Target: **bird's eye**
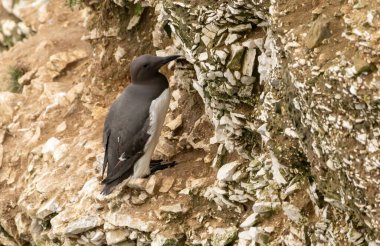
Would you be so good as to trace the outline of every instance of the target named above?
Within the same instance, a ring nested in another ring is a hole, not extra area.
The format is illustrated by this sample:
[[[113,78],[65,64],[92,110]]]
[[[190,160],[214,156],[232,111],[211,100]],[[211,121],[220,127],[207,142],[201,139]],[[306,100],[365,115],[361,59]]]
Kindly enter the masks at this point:
[[[148,67],[148,64],[144,64],[143,66],[144,68]]]

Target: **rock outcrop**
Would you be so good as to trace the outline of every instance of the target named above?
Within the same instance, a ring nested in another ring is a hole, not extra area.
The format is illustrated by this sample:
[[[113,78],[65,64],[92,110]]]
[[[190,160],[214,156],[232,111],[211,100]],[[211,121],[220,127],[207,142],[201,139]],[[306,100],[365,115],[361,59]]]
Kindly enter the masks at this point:
[[[46,24],[42,19],[21,17],[37,34],[0,55],[6,58],[20,51],[52,25],[66,25],[69,31],[80,23],[89,30],[70,39],[62,38],[60,49],[52,50],[35,64],[23,57],[30,69],[19,81],[24,85],[22,94],[0,93],[1,126],[0,133],[0,186],[3,192],[0,201],[0,244],[18,245],[28,242],[34,245],[252,245],[376,245],[380,243],[379,201],[380,155],[379,101],[380,97],[379,48],[380,8],[369,0],[335,3],[244,0],[216,2],[160,1],[144,1],[140,3],[114,1],[85,1],[84,9],[73,12],[46,11],[52,20]],[[125,85],[128,75],[127,65],[136,55],[154,52],[158,55],[182,54],[183,58],[163,72],[170,77],[172,98],[164,129],[155,153],[157,159],[177,159],[177,167],[155,173],[148,178],[125,181],[108,197],[99,195],[103,149],[101,145],[102,124],[108,107]],[[49,39],[36,52],[51,46]],[[50,7],[63,5],[51,0]]]

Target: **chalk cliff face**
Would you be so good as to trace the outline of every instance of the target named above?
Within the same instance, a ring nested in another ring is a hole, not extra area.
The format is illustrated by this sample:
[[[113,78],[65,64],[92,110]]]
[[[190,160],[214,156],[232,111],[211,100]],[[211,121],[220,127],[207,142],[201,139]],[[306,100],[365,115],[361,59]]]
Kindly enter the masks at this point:
[[[71,2],[73,10],[58,0],[46,2],[20,0],[16,2],[1,1],[0,17],[11,14],[33,31],[32,35],[0,54],[0,88],[6,88],[9,80],[9,67],[22,66],[26,73],[17,82],[23,86],[22,93],[0,92],[0,189],[0,243],[6,245],[100,245],[266,245],[380,245],[379,186],[380,175],[379,126],[380,75],[379,68],[380,36],[380,5],[374,1],[342,1],[338,3],[283,1],[183,1],[99,1]],[[129,81],[129,63],[134,57],[146,53],[165,55],[180,54],[184,57],[162,71],[170,80],[172,97],[164,128],[154,158],[176,160],[179,165],[148,177],[123,183],[108,197],[99,196],[103,149],[101,145],[102,125],[109,106]]]

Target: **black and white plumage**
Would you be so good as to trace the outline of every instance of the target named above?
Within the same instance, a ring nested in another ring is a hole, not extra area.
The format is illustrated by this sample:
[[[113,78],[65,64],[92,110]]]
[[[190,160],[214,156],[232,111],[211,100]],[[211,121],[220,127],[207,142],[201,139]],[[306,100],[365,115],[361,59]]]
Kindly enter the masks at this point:
[[[169,85],[165,76],[159,72],[160,67],[180,56],[176,56],[160,57],[148,55],[144,55],[135,59],[131,64],[131,77],[132,83],[128,85],[118,99],[113,103],[105,120],[103,136],[103,140],[105,151],[102,176],[107,167],[107,177],[101,182],[105,184],[102,194],[106,195],[111,193],[113,187],[130,177],[139,178],[150,174],[150,163],[153,152],[157,144],[167,111],[170,99]]]

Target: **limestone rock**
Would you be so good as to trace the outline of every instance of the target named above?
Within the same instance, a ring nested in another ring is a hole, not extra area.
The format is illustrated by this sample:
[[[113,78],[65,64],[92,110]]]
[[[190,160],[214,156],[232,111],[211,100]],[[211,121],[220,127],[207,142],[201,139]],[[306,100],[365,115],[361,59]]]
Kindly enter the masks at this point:
[[[160,186],[159,192],[164,193],[168,192],[172,187],[174,183],[175,179],[172,177],[167,177],[162,180],[161,188]]]
[[[182,125],[182,114],[179,114],[175,119],[167,123],[166,126],[172,131],[176,130],[176,129]]]
[[[56,132],[59,133],[65,131],[67,127],[66,122],[67,121],[63,121],[63,122],[59,124],[56,128]]]
[[[236,239],[238,235],[238,228],[234,227],[229,227],[231,228],[218,228],[214,229],[212,239],[212,245],[219,246],[223,246],[232,244]]]
[[[368,62],[364,59],[357,55],[352,59],[354,59],[353,61],[356,72],[356,74],[360,74],[364,72],[368,72],[372,71],[376,69],[374,65],[374,64]]]
[[[60,143],[60,140],[56,139],[58,138],[53,137],[49,139],[48,140],[44,145],[43,145],[41,153],[45,154],[51,152],[53,152]]]
[[[273,179],[280,185],[287,184],[287,182],[282,172],[283,172],[284,167],[280,164],[278,160],[275,156],[273,152],[271,152],[272,166]]]
[[[244,55],[245,49],[243,46],[235,45],[231,45],[232,51],[231,59],[227,65],[228,68],[232,70],[240,70],[242,62],[241,61]]]
[[[316,47],[326,38],[330,35],[330,32],[328,26],[329,22],[323,15],[313,22],[307,35],[306,34],[305,44],[307,48],[311,49]]]
[[[114,54],[114,56],[115,60],[119,63],[123,57],[126,53],[125,49],[119,46],[118,46]]]
[[[254,225],[260,221],[260,217],[258,213],[254,213],[249,216],[241,223],[240,227],[250,227]]]
[[[156,190],[156,186],[158,182],[157,178],[155,177],[157,176],[151,175],[145,187],[145,191],[149,194],[151,195],[154,194],[155,190]]]
[[[108,212],[105,217],[105,220],[110,223],[116,226],[121,227],[127,227],[141,231],[147,232],[151,232],[153,230],[153,226],[154,222],[152,221],[146,220],[141,217],[141,216],[129,214],[125,214],[118,212],[114,213],[110,212]]]
[[[59,211],[59,207],[58,203],[57,203],[55,198],[52,198],[42,206],[39,209],[36,214],[37,218],[42,219],[43,219],[50,215]]]
[[[232,177],[236,169],[240,164],[238,161],[234,161],[236,162],[231,162],[223,165],[218,171],[217,175],[217,179],[221,181],[232,181]]]
[[[304,219],[300,212],[300,209],[293,205],[287,202],[284,202],[282,206],[284,212],[288,217],[291,220],[297,223],[302,223],[302,222]]]
[[[102,221],[98,216],[86,216],[88,217],[83,217],[69,223],[66,229],[65,233],[68,234],[78,234],[92,229],[100,225],[101,225]]]
[[[242,71],[243,75],[248,76],[252,76],[253,72],[254,64],[256,57],[256,49],[247,49],[247,50],[244,56],[243,65]]]
[[[252,208],[253,211],[260,214],[265,213],[271,212],[272,211],[278,208],[280,204],[279,203],[265,202],[261,202],[259,201],[255,203]]]
[[[136,15],[133,16],[129,22],[127,28],[127,30],[132,30],[139,22],[141,18],[141,15],[144,9],[142,7],[142,10],[140,14]]]
[[[242,36],[239,35],[234,33],[230,33],[230,35],[229,33],[225,41],[226,46],[227,45],[233,44],[236,41]]]
[[[226,60],[228,56],[228,55],[225,51],[221,50],[216,50],[215,52],[216,56],[220,59],[221,63],[224,65],[226,64]]]
[[[204,52],[199,55],[199,60],[202,61],[206,61],[208,59],[208,55],[207,52]]]
[[[164,236],[165,235],[158,234],[156,235],[155,235],[151,244],[153,246],[175,246],[179,245],[179,243],[178,239]]]
[[[252,29],[252,28],[251,24],[240,24],[242,25],[232,26],[234,27],[229,27],[228,30],[230,32],[245,32]]]
[[[147,184],[147,180],[142,178],[134,178],[130,179],[127,183],[128,187],[133,188],[131,189],[145,190]]]
[[[161,206],[159,210],[162,212],[164,212],[176,214],[182,214],[186,213],[189,209],[188,207],[180,203],[178,203],[171,205]]]
[[[106,234],[106,239],[107,245],[112,245],[117,244],[119,243],[127,240],[129,235],[129,231],[125,230],[114,230],[110,231],[107,231]]]
[[[15,104],[20,96],[13,93],[7,92],[0,92],[0,122],[2,122],[2,124],[8,124],[12,121],[14,113],[15,113]]]
[[[27,218],[25,215],[26,214],[18,213],[17,213],[15,217],[15,222],[18,234],[23,237],[26,237],[24,236],[28,235],[29,226]]]
[[[73,50],[66,52],[60,52],[50,56],[49,61],[46,65],[46,68],[38,71],[37,74],[38,76],[42,76],[45,74],[50,74],[50,80],[57,76],[66,66],[72,63],[80,60],[86,57],[87,57],[87,53],[84,50],[78,49],[74,50]]]
[[[231,69],[227,69],[225,73],[224,72],[224,77],[227,78],[228,82],[232,85],[236,85],[236,83],[237,83],[235,78],[233,74],[230,70]]]

